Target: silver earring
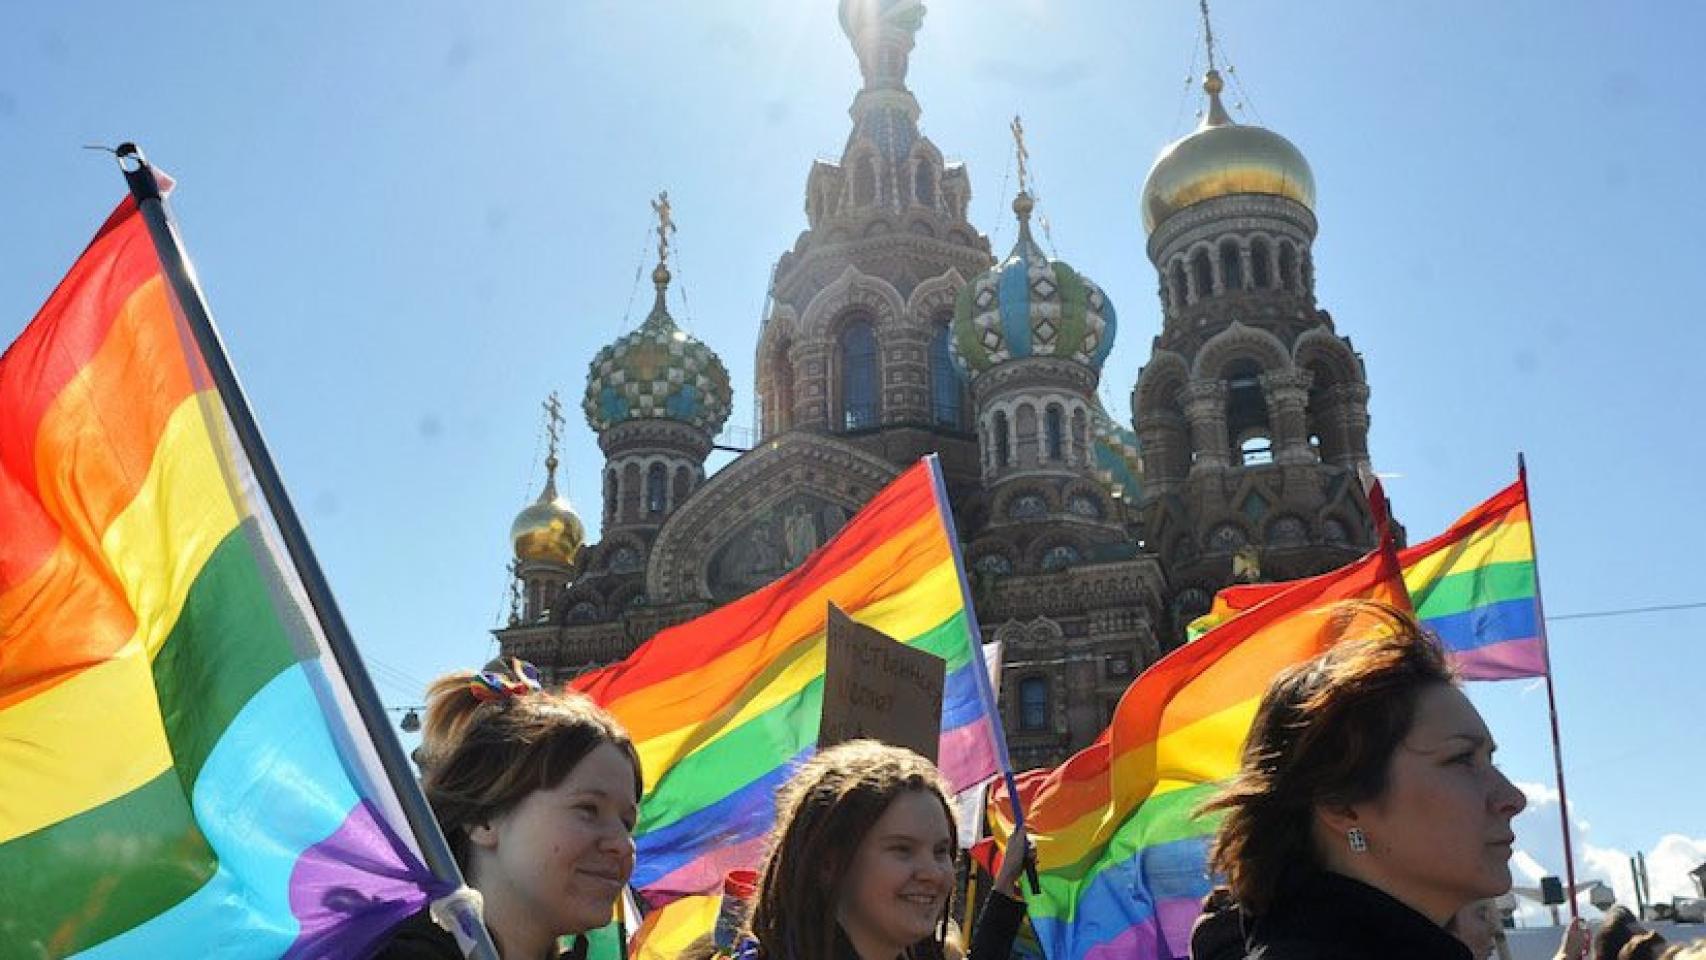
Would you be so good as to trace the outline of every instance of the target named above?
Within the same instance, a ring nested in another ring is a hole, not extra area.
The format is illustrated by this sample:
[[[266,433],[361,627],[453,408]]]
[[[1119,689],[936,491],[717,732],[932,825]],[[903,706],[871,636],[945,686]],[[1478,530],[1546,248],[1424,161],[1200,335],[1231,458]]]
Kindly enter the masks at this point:
[[[1350,827],[1346,834],[1349,846],[1353,853],[1360,854],[1366,853],[1369,848],[1365,832],[1359,827]]]

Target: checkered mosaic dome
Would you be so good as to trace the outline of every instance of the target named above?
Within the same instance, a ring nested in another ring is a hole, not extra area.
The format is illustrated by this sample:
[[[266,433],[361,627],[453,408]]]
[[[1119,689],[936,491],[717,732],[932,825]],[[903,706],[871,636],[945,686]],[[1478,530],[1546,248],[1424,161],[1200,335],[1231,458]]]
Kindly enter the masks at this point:
[[[1097,475],[1110,490],[1120,490],[1120,496],[1126,503],[1135,505],[1141,501],[1143,490],[1143,472],[1140,443],[1136,433],[1115,421],[1098,403],[1092,416],[1093,449]]]
[[[963,287],[957,299],[950,343],[957,364],[968,378],[1007,360],[1037,356],[1053,356],[1086,364],[1099,371],[1112,348],[1117,327],[1115,309],[1100,287],[1061,260],[1048,258],[1031,238],[1025,229],[1010,256]]]
[[[582,409],[592,430],[601,433],[619,423],[644,418],[671,419],[687,423],[716,436],[731,413],[732,390],[728,371],[718,356],[706,345],[680,329],[662,307],[655,308],[644,324],[601,350],[592,361]]]

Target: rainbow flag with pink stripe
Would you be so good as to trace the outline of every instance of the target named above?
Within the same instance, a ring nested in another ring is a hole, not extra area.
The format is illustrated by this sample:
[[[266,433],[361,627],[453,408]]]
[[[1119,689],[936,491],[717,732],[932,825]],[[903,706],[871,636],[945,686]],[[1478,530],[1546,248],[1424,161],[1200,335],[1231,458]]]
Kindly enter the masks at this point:
[[[833,602],[856,620],[947,661],[939,752],[940,768],[954,790],[963,790],[996,775],[1006,759],[939,466],[930,455],[882,490],[827,543],[779,581],[692,621],[660,632],[622,662],[574,680],[573,685],[604,705],[627,727],[641,756],[646,785],[636,835],[638,855],[632,884],[654,908],[684,896],[716,891],[729,869],[758,867],[775,815],[775,792],[815,747],[822,709],[827,605]]]
[[[1097,740],[1058,767],[1021,774],[1018,787],[1040,870],[1040,893],[1025,892],[1030,922],[1049,960],[1150,960],[1188,956],[1190,928],[1210,887],[1206,853],[1217,819],[1195,813],[1239,767],[1242,747],[1260,701],[1276,673],[1319,654],[1353,627],[1334,601],[1373,598],[1401,608],[1407,606],[1395,552],[1385,547],[1333,573],[1301,582],[1161,660],[1141,674],[1122,697],[1109,728]],[[995,834],[1006,838],[1014,826],[1010,798],[999,784],[989,810]]]
[[[269,513],[257,502],[250,465],[232,440],[228,416],[175,302],[139,208],[129,199],[116,210],[29,326],[0,359],[0,905],[0,955],[35,957],[314,957],[363,955],[389,928],[444,891],[429,873],[354,709],[351,694],[325,643]]]
[[[1464,680],[1502,680],[1544,676],[1548,667],[1539,608],[1535,560],[1525,470],[1517,481],[1467,512],[1442,534],[1400,552],[1399,558],[1418,619],[1439,638]],[[1219,592],[1209,612],[1191,624],[1186,632],[1192,639],[1290,587],[1292,583],[1234,585]]]

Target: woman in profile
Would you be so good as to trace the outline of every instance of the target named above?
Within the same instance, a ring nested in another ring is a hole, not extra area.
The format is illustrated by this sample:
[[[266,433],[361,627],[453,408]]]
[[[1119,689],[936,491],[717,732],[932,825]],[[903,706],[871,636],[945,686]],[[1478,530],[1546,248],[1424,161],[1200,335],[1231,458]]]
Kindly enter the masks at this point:
[[[481,893],[485,922],[504,960],[544,960],[561,956],[560,939],[606,925],[634,866],[633,831],[642,784],[638,757],[625,731],[607,714],[581,695],[543,691],[531,665],[512,660],[503,670],[450,673],[431,684],[420,759],[425,794],[469,886]],[[455,939],[423,911],[401,924],[377,954],[378,960],[463,960]]]
[[[1443,928],[1454,914],[1471,901],[1500,895],[1510,889],[1511,821],[1526,805],[1523,795],[1493,764],[1494,741],[1478,712],[1455,684],[1440,647],[1407,614],[1378,604],[1356,603],[1341,611],[1347,637],[1321,656],[1285,671],[1271,684],[1259,707],[1243,753],[1241,771],[1207,808],[1226,814],[1213,846],[1212,866],[1225,877],[1241,917],[1249,960],[1314,960],[1318,958],[1436,958],[1468,960],[1471,951]]]

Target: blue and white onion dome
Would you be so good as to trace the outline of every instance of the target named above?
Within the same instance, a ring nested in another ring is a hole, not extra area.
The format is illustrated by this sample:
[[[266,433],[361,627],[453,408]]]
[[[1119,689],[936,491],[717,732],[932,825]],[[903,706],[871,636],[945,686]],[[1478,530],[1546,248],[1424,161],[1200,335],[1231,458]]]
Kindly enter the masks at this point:
[[[648,418],[670,419],[689,424],[715,437],[726,421],[731,411],[732,390],[728,371],[718,356],[706,345],[678,327],[665,306],[665,292],[670,279],[669,271],[661,263],[652,274],[658,297],[643,325],[602,349],[592,361],[582,408],[593,431],[601,433],[623,422]]]
[[[1008,258],[966,284],[958,293],[949,346],[957,364],[968,379],[1004,361],[1030,357],[1056,357],[1088,365],[1098,374],[1113,345],[1117,327],[1114,307],[1099,286],[1061,260],[1047,257],[1033,239],[1028,224],[1034,201],[1022,191],[1012,203],[1020,223],[1019,237]]]
[[[1091,419],[1093,454],[1096,474],[1110,493],[1116,493],[1126,504],[1134,506],[1140,503],[1143,492],[1143,471],[1140,442],[1136,434],[1112,418],[1098,401],[1093,407]]]

